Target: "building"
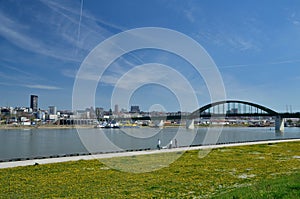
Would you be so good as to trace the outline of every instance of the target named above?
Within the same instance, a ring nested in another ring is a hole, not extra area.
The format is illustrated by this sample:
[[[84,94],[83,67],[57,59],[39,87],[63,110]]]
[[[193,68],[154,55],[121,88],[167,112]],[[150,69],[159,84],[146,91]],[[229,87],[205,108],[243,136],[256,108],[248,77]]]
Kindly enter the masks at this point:
[[[140,113],[140,109],[139,106],[131,106],[131,108],[130,112],[133,113]]]
[[[37,110],[37,119],[41,119],[39,120],[45,121],[46,117],[46,115],[44,111],[39,110],[38,112]]]
[[[229,110],[227,110],[226,114],[237,114],[238,113],[238,109],[237,108],[233,108]]]
[[[98,106],[95,110],[96,118],[98,119],[103,117],[104,113],[104,109],[99,107]]]
[[[117,114],[115,115],[119,114],[119,108],[118,104],[115,105],[114,114]]]
[[[36,95],[31,95],[30,98],[30,108],[31,108],[33,112],[37,112],[38,110],[38,96]]]
[[[52,115],[56,115],[57,114],[57,110],[56,106],[49,106],[49,114]]]

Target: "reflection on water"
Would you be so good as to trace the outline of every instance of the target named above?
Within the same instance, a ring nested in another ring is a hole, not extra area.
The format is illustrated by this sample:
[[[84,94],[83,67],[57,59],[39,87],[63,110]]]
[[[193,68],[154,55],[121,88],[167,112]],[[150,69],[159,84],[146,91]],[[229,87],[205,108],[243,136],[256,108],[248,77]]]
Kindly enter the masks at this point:
[[[159,138],[162,147],[167,148],[171,143],[173,148],[176,141],[177,147],[185,146],[209,144],[239,142],[265,140],[295,138],[300,138],[300,128],[286,128],[284,133],[275,132],[274,128],[223,128],[222,133],[218,133],[213,130],[208,133],[206,128],[201,128],[193,130],[187,130],[183,128],[165,128],[161,129],[151,128],[134,128],[129,130],[115,129],[82,129],[78,131],[75,129],[30,129],[24,130],[20,129],[8,130],[0,130],[0,160],[6,160],[20,158],[49,157],[58,155],[62,156],[66,154],[81,154],[118,151],[156,149]]]

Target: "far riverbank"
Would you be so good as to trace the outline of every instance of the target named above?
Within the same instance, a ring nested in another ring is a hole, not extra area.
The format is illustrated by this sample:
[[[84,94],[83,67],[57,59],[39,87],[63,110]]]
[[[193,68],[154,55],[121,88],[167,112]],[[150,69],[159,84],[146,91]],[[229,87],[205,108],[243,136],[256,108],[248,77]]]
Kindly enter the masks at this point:
[[[94,128],[94,125],[58,125],[54,124],[38,125],[31,125],[27,126],[21,125],[12,125],[10,124],[6,125],[2,124],[1,126],[0,124],[0,129],[66,129],[85,128]],[[195,125],[195,128],[199,128],[218,127],[216,128],[221,127],[225,128],[228,127],[232,128],[237,127],[237,128],[242,127],[250,127],[247,125],[240,125],[234,124],[230,125],[226,124],[227,125]],[[180,125],[176,124],[172,125],[169,124],[159,128],[176,128],[185,127],[185,125]],[[148,126],[138,126],[138,128],[156,128],[158,127]],[[275,126],[256,126],[259,127],[268,127],[272,128]]]
[[[94,128],[94,126],[88,125],[46,125],[30,126],[23,126],[19,125],[21,126],[5,125],[0,125],[0,129],[65,129],[82,128]]]

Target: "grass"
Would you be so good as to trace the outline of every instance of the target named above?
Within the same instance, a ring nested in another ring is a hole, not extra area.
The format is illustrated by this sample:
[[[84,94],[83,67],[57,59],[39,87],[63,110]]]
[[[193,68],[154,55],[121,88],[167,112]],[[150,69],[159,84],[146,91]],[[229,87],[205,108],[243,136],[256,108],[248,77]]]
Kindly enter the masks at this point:
[[[265,179],[257,183],[244,186],[244,187],[233,188],[232,190],[228,190],[227,192],[219,193],[215,198],[230,199],[235,198],[235,199],[242,198],[279,198],[284,198],[288,199],[293,198],[300,198],[300,173],[292,173],[284,176],[280,176],[273,178],[269,179]]]
[[[300,192],[300,158],[300,142],[283,143],[223,148],[213,150],[206,156],[202,158],[203,151],[189,151],[182,154],[176,153],[126,157],[102,160],[80,161],[4,169],[0,169],[0,198],[215,198],[299,198]],[[169,160],[176,160],[171,162],[169,166]],[[152,172],[144,172],[152,169]]]

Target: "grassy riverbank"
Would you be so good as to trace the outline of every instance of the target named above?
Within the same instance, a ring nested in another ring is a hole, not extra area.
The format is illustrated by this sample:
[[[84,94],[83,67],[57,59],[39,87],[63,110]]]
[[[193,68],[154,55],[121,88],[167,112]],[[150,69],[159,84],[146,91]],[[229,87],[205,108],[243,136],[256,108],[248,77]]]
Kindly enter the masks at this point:
[[[114,165],[114,169],[96,160],[88,161],[81,161],[13,168],[0,170],[0,198],[66,198],[171,198],[199,198],[203,197],[232,198],[283,198],[299,198],[300,194],[300,142],[290,142],[286,143],[257,145],[215,149],[203,158],[199,158],[204,151],[187,151],[178,159],[166,167],[155,171],[144,173],[130,173],[117,170],[119,164],[126,164],[134,170],[137,166],[142,169],[154,160],[163,164],[166,159],[166,154],[154,154],[146,156],[137,156],[117,158],[102,161]]]

